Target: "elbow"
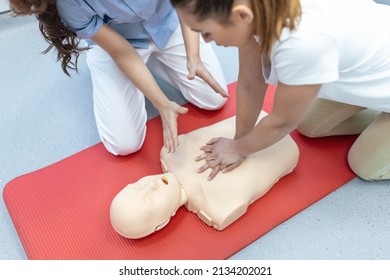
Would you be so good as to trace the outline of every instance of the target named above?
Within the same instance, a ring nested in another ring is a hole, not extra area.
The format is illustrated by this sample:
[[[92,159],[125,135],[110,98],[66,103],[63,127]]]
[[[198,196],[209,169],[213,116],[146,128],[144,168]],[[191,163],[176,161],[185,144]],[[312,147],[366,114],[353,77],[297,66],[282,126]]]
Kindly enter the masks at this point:
[[[286,118],[281,118],[274,116],[271,114],[267,116],[264,119],[265,122],[268,122],[268,125],[273,128],[274,131],[277,131],[280,136],[280,139],[288,135],[294,130],[295,130],[299,124]]]
[[[289,123],[283,123],[285,124],[281,124],[278,128],[280,131],[281,135],[283,135],[283,137],[288,135],[294,130],[297,128],[297,125],[296,125]]]

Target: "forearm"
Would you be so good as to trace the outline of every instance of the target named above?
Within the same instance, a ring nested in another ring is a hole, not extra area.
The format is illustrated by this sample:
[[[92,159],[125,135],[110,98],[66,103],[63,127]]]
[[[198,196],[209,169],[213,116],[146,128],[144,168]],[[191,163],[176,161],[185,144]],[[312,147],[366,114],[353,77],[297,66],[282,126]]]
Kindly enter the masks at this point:
[[[315,100],[321,85],[289,86],[279,82],[275,95],[273,109],[271,113],[259,121],[259,123],[248,133],[237,139],[236,146],[238,153],[244,156],[264,149],[272,145],[293,131],[298,125],[304,116],[307,110]]]
[[[113,57],[114,61],[121,70],[129,79],[144,95],[153,105],[154,107],[158,109],[162,107],[168,106],[169,100],[159,87],[156,81],[138,53],[134,49],[134,53],[128,53],[122,56]]]
[[[272,114],[266,116],[260,120],[258,124],[248,133],[237,139],[236,144],[238,153],[244,156],[251,154],[266,148],[274,144],[290,133],[295,129],[295,126],[290,123],[275,119]]]
[[[193,31],[183,22],[182,22],[179,17],[180,22],[180,26],[182,31],[182,34],[186,51],[187,60],[191,60],[198,59],[199,57],[199,46],[200,34],[197,32]]]
[[[257,43],[254,41],[246,46],[239,49],[239,72],[236,91],[237,98],[236,105],[236,130],[235,139],[241,137],[250,131],[255,125],[263,105],[265,95],[267,86],[263,78],[262,71],[261,58],[257,53]]]
[[[236,105],[236,125],[235,140],[241,137],[253,129],[259,116],[263,103],[264,97],[261,93],[261,89],[257,88],[249,88],[238,83],[236,91],[237,92],[236,97],[237,98]]]
[[[113,29],[107,25],[103,25],[96,35],[92,39],[110,55],[116,64],[134,85],[136,87],[146,96],[157,109],[168,105],[169,101],[158,85],[151,73],[142,59],[132,45]]]

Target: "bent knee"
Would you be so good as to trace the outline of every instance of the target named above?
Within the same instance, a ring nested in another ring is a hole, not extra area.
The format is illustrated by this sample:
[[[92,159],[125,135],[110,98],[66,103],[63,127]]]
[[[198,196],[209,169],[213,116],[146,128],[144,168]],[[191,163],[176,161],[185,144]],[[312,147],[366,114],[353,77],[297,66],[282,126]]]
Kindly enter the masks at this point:
[[[226,98],[220,97],[222,98],[217,98],[219,99],[215,101],[205,108],[207,110],[217,110],[221,108],[226,104],[227,100],[227,98]]]
[[[372,181],[385,180],[390,179],[390,162],[382,163],[384,162],[369,160],[363,160],[358,156],[354,153],[357,151],[350,151],[348,155],[348,163],[353,172],[359,177],[367,181]]]
[[[297,127],[297,131],[301,134],[305,136],[310,138],[314,138],[321,137],[321,133],[317,133],[319,132],[314,130],[309,126],[308,126],[303,123],[302,123]]]
[[[142,134],[137,136],[137,137],[133,135],[130,137],[117,137],[114,139],[110,139],[110,140],[102,138],[102,141],[107,151],[114,155],[119,156],[124,156],[129,155],[138,151],[139,151],[143,144],[144,143],[145,133]]]
[[[104,142],[103,143],[107,150],[112,154],[118,156],[124,156],[129,155],[138,151],[142,146],[143,142],[139,141],[138,142],[132,141],[130,142],[118,142],[114,143]]]
[[[197,83],[197,86],[193,85],[189,87],[184,90],[182,88],[182,93],[186,100],[198,107],[205,110],[217,110],[223,107],[227,103],[227,98],[222,96],[218,93],[213,90],[203,82],[201,84]]]
[[[221,108],[226,104],[227,100],[228,99],[221,96],[218,93],[212,92],[211,91],[210,95],[214,95],[216,96],[211,96],[208,98],[204,100],[193,100],[193,104],[202,109],[211,111],[213,110],[217,110]]]

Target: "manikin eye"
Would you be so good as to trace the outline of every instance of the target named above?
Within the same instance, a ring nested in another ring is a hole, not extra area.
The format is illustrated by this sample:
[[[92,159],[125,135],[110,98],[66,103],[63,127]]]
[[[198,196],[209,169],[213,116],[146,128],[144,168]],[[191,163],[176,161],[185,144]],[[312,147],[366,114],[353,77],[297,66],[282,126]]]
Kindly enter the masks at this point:
[[[165,185],[168,185],[169,183],[168,179],[166,177],[162,177],[161,180]]]

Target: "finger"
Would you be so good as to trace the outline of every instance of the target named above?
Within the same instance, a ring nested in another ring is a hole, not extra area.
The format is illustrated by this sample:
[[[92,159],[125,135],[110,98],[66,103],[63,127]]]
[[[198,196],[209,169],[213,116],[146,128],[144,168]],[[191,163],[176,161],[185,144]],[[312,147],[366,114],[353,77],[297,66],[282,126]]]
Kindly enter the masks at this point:
[[[187,76],[188,81],[189,80],[193,80],[195,77],[196,76],[195,71],[192,71],[190,70]]]
[[[165,140],[164,142],[164,146],[168,154],[169,152],[170,154],[170,146]]]
[[[176,149],[177,145],[178,147],[178,142],[176,142],[171,145],[170,153],[175,153]]]
[[[200,147],[200,150],[202,150],[206,153],[211,153],[212,149],[211,151],[211,146],[210,145],[207,145]]]
[[[216,175],[220,172],[220,169],[218,165],[217,167],[213,168],[211,172],[208,177],[209,182],[210,181],[214,179]]]
[[[213,138],[206,143],[206,145],[212,145],[219,141],[221,138],[222,137],[216,137],[218,138]]]
[[[202,154],[200,155],[196,157],[195,156],[195,161],[200,161],[204,159],[205,159],[206,154]]]
[[[177,133],[174,135],[173,148],[173,153],[176,149],[176,148],[179,144],[179,139]]]
[[[178,113],[182,114],[186,114],[189,110],[188,108],[181,106],[179,106],[177,110]]]
[[[172,137],[172,135],[168,136],[167,134],[164,138],[164,145],[166,148],[168,153],[171,153],[175,151],[175,147],[177,146],[175,141]]]
[[[212,153],[205,153],[205,159],[209,164],[213,161],[218,161],[219,164],[219,161],[217,157]]]
[[[193,80],[195,78],[196,74],[196,67],[192,66],[190,68],[189,66],[188,72],[189,70],[187,77],[188,80]]]
[[[170,142],[169,149],[169,153],[173,153],[176,151],[176,147],[179,145],[175,142]]]
[[[175,126],[172,127],[171,126],[165,135],[165,139],[168,149],[168,153],[172,153],[175,152],[177,145],[178,147],[178,142],[177,127]]]
[[[197,75],[204,80],[214,91],[224,97],[229,97],[229,95],[225,89],[218,83],[210,73],[207,73],[207,74],[200,76],[201,75]]]
[[[231,164],[222,169],[222,173],[226,173],[231,171],[238,167],[241,163],[242,161],[238,162],[237,162],[233,164]]]
[[[214,159],[209,159],[208,161],[206,157],[207,164],[208,163],[211,168],[216,168],[218,166],[219,169],[219,161]]]
[[[174,152],[176,147],[177,147],[179,143],[177,127],[177,123],[174,124],[176,125],[171,126],[169,131],[170,133],[169,138],[169,143],[171,148],[171,152]]]
[[[172,144],[170,139],[166,134],[164,137],[164,145],[167,150],[168,153],[171,153],[172,149]]]
[[[209,167],[208,163],[205,163],[204,165],[199,168],[198,167],[197,173],[202,173],[209,168]]]

